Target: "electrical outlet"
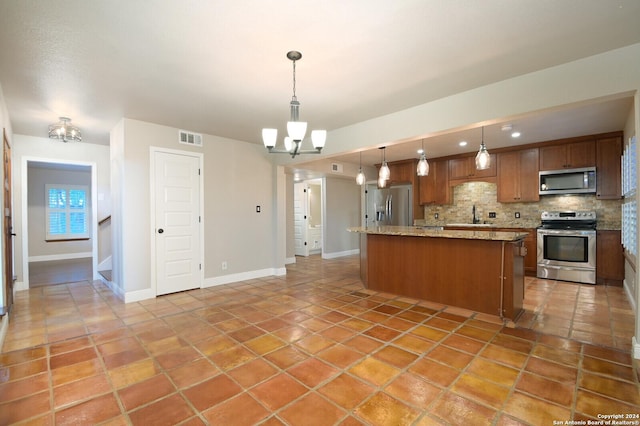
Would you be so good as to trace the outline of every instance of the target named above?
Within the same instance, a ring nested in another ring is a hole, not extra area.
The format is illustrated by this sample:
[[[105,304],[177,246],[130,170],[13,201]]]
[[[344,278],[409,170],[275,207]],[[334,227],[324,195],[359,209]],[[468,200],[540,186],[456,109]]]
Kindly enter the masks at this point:
[[[434,216],[435,219],[439,219],[439,213],[435,213]]]
[[[515,212],[515,218],[518,219],[521,217],[520,212]]]
[[[227,261],[223,261],[221,265],[222,270],[227,270],[228,264],[227,266]]]
[[[262,206],[258,205],[256,207],[256,213],[260,213],[261,211],[261,207]]]
[[[496,218],[496,212],[489,212],[488,215],[489,218]]]

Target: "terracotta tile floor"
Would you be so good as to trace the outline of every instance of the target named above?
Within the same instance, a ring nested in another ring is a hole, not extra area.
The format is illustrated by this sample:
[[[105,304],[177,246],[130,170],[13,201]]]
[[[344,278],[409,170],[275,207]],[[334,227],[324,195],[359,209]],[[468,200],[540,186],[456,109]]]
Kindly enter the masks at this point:
[[[620,289],[527,279],[527,312],[519,324],[530,328],[507,328],[495,317],[363,289],[358,277],[359,258],[353,257],[325,261],[314,255],[288,267],[288,276],[254,280],[170,295],[137,303],[123,304],[99,281],[35,288],[18,294],[9,331],[0,359],[0,424],[279,425],[403,425],[484,425],[551,425],[555,421],[596,419],[599,414],[640,414],[639,378],[628,349],[634,319]]]

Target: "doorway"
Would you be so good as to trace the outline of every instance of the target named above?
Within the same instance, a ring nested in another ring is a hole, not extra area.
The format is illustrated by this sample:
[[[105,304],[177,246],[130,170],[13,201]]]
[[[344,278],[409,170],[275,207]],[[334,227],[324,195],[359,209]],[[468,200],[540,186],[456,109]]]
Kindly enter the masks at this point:
[[[97,239],[97,172],[95,163],[43,158],[24,157],[22,163],[22,208],[25,218],[22,228],[22,268],[24,290],[33,287],[97,279],[98,244]],[[48,200],[55,195],[57,200]],[[74,222],[72,231],[71,218]]]
[[[294,184],[294,241],[295,255],[307,257],[311,254],[317,254],[322,253],[324,232],[323,232],[323,179],[313,179]]]

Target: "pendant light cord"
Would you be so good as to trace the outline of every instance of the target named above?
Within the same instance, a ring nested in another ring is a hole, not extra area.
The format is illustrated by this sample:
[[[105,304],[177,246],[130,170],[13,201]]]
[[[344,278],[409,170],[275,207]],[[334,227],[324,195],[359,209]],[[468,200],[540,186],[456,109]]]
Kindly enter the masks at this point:
[[[292,99],[295,100],[297,100],[296,93],[296,62],[297,61],[293,60],[293,95]]]

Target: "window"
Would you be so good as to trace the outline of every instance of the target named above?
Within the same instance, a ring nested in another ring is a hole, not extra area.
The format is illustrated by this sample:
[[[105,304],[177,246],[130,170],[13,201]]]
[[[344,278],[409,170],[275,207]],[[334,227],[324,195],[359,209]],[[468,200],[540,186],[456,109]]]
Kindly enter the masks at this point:
[[[46,208],[46,240],[56,240],[85,239],[89,238],[88,225],[88,202],[87,198],[88,190],[88,186],[68,185],[61,185],[45,184]]]
[[[622,207],[622,243],[627,253],[633,256],[637,256],[638,249],[637,238],[637,208],[636,193],[637,187],[636,152],[636,136],[630,138],[629,143],[626,147],[622,159],[622,189],[624,200]]]

